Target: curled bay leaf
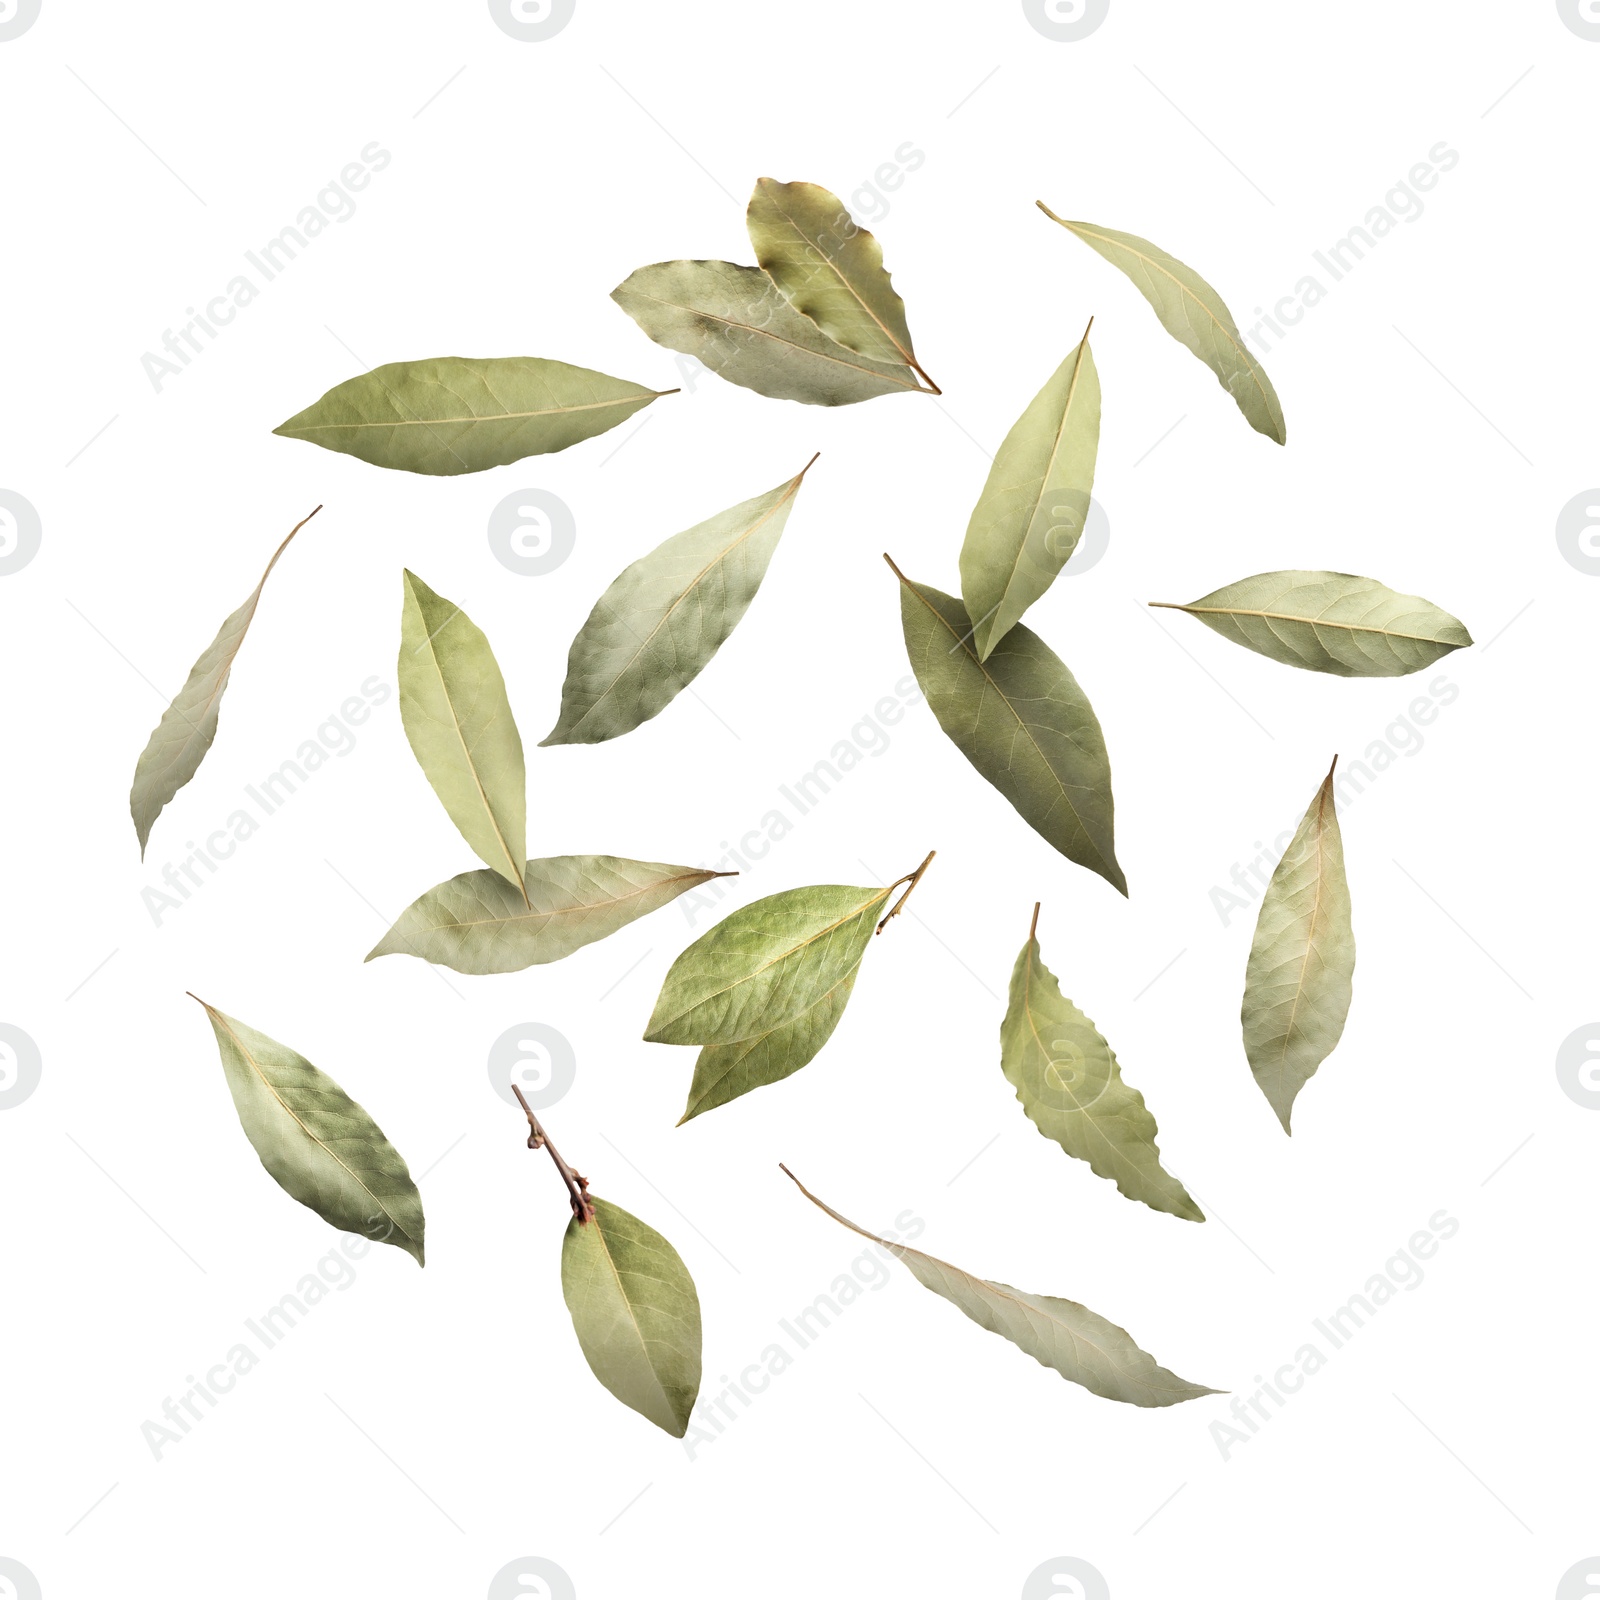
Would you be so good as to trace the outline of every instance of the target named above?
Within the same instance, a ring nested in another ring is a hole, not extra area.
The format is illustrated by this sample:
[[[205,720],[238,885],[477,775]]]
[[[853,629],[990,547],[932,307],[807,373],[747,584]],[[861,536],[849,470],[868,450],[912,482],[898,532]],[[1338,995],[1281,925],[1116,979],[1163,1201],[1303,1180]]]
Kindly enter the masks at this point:
[[[1162,1407],[1220,1392],[1190,1383],[1162,1367],[1122,1329],[1077,1302],[1023,1291],[1002,1283],[981,1279],[937,1258],[864,1230],[818,1199],[783,1167],[805,1196],[837,1222],[900,1258],[921,1285],[950,1302],[978,1325],[1005,1338],[1046,1367],[1102,1397],[1145,1407]]]
[[[1193,269],[1143,238],[1097,225],[1060,218],[1041,202],[1035,202],[1043,212],[1120,269],[1148,301],[1165,329],[1208,367],[1231,395],[1253,429],[1284,445],[1286,433],[1281,405],[1268,377],[1248,348],[1229,310],[1217,292]]]
[[[711,878],[732,874],[602,855],[583,855],[528,860],[521,888],[513,888],[500,873],[481,870],[464,873],[428,891],[404,911],[365,960],[391,954],[409,954],[469,975],[508,973],[559,960],[607,936]]]
[[[1124,1081],[1115,1054],[1091,1021],[1062,993],[1055,975],[1044,965],[1036,935],[1038,906],[1028,940],[1017,958],[1011,978],[1008,1007],[1001,1029],[1002,1069],[1030,1121],[1069,1155],[1087,1162],[1095,1175],[1112,1180],[1127,1197],[1186,1220],[1205,1221],[1204,1215],[1179,1182],[1163,1169],[1156,1141],[1157,1126],[1140,1093]]]
[[[233,665],[253,618],[268,577],[295,534],[321,509],[320,505],[292,529],[271,557],[260,581],[244,603],[225,620],[213,641],[194,664],[182,689],[163,713],[137,763],[130,795],[130,807],[143,857],[151,829],[166,804],[192,779],[215,739],[221,700]]]
[[[1007,798],[1023,819],[1064,856],[1100,875],[1126,896],[1126,880],[1116,860],[1110,766],[1100,726],[1087,697],[1063,662],[1026,626],[1014,624],[984,661],[979,659],[966,609],[951,596],[907,578],[889,561],[901,584],[902,621],[909,658],[920,687],[942,729],[978,772]]]
[[[656,716],[706,666],[743,617],[763,579],[809,464],[795,478],[671,537],[624,570],[601,596],[571,645],[557,724],[541,744],[597,743],[620,736]]]
[[[1334,794],[1334,770],[1331,766],[1275,871],[1264,894],[1248,960],[1241,1017],[1245,1049],[1253,1076],[1288,1134],[1294,1099],[1341,1038],[1351,1001],[1355,953],[1350,897]]]
[[[701,1381],[702,1347],[701,1311],[694,1282],[679,1254],[661,1234],[617,1205],[589,1195],[592,1214],[585,1220],[574,1215],[564,1237],[561,1265],[562,1289],[582,1351],[595,1377],[618,1399],[676,1438],[685,1435]]]
[[[406,1164],[371,1117],[337,1083],[296,1052],[200,1001],[213,1027],[227,1083],[245,1133],[267,1171],[285,1192],[338,1229],[398,1247],[424,1264],[424,1217],[421,1199]]]
[[[924,392],[909,368],[860,355],[831,339],[818,325],[794,309],[763,271],[722,261],[677,260],[636,269],[611,295],[656,343],[693,356],[724,379],[769,397],[820,405],[845,405],[896,392]]]
[[[403,575],[404,597],[397,679],[402,720],[411,748],[436,794],[472,850],[521,894],[525,849],[525,768],[523,750],[499,667],[485,636],[457,606],[441,597],[407,569]]]
[[[479,359],[446,357],[386,364],[340,384],[273,431],[277,435],[301,439],[382,467],[429,475],[459,475],[507,464],[528,456],[560,451],[615,427],[663,393],[592,370],[545,358],[517,357]]]
[[[747,228],[758,262],[789,303],[837,343],[882,364],[910,366],[923,375],[933,393],[940,393],[915,360],[903,302],[883,265],[882,250],[872,234],[858,226],[839,197],[817,184],[759,179],[747,208]]]
[[[1390,677],[1410,674],[1473,642],[1463,623],[1427,600],[1395,591],[1375,580],[1336,572],[1289,570],[1261,574],[1235,582],[1187,604],[1151,603],[1160,608],[1177,609],[1192,615],[1225,638],[1283,664],[1346,677]]]
[[[963,605],[974,622],[972,637],[980,662],[1052,583],[1076,548],[1087,519],[1097,455],[1101,412],[1100,384],[1086,330],[1082,340],[1030,403],[1001,444],[968,526],[960,558]]]

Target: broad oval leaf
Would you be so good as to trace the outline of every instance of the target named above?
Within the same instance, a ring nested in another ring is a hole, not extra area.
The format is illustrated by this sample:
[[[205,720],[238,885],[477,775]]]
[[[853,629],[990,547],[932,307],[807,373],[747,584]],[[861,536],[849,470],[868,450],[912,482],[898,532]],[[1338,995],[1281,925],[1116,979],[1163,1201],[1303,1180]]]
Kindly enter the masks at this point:
[[[732,874],[602,855],[585,855],[528,860],[521,890],[512,888],[499,873],[480,870],[463,874],[433,888],[409,906],[365,959],[406,953],[469,975],[508,973],[555,961],[607,936],[711,878]]]
[[[872,234],[858,226],[839,197],[817,184],[760,178],[756,184],[747,210],[747,228],[758,262],[789,303],[841,346],[879,362],[917,368],[903,303],[883,265],[881,248]]]
[[[571,644],[558,721],[541,745],[603,742],[626,733],[657,715],[706,666],[743,617],[763,579],[809,464],[796,478],[671,537],[622,572],[603,594]]]
[[[130,796],[130,807],[143,857],[151,829],[166,804],[191,780],[214,741],[221,701],[234,663],[254,616],[268,576],[299,529],[320,509],[320,505],[289,532],[273,555],[253,593],[224,622],[212,643],[195,663],[182,689],[163,713],[137,763]]]
[[[1087,519],[1097,455],[1101,413],[1101,389],[1086,329],[1084,338],[1030,403],[1001,444],[968,526],[960,558],[962,597],[967,615],[977,618],[972,639],[980,661],[1051,585],[1076,548]]]
[[[901,583],[902,621],[909,658],[920,687],[942,729],[978,772],[1007,798],[1023,819],[1064,856],[1100,875],[1126,896],[1126,881],[1114,852],[1114,820],[1109,761],[1100,727],[1090,703],[1066,666],[1032,631],[1019,623],[1010,629],[985,662],[978,658],[967,613],[959,601],[927,585],[911,582],[890,563]]]
[[[243,1129],[267,1171],[288,1194],[338,1229],[401,1248],[423,1266],[425,1225],[421,1199],[406,1164],[368,1113],[330,1078],[298,1053],[201,1001],[216,1036],[225,1076]]]
[[[1055,1141],[1068,1155],[1087,1162],[1096,1175],[1113,1180],[1126,1197],[1187,1220],[1204,1221],[1204,1214],[1180,1183],[1163,1169],[1156,1141],[1157,1126],[1139,1091],[1124,1082],[1114,1052],[1087,1016],[1062,994],[1056,976],[1044,965],[1036,935],[1036,923],[1017,959],[1011,978],[1008,1007],[1001,1029],[1001,1066],[1027,1116],[1044,1136]]]
[[[523,749],[498,664],[484,634],[456,607],[407,570],[403,573],[404,597],[397,681],[402,722],[416,758],[445,809],[473,851],[521,893],[525,850],[525,769]]]
[[[595,371],[544,358],[514,357],[480,359],[448,357],[386,364],[331,388],[322,398],[273,430],[276,435],[301,439],[382,467],[430,475],[459,475],[508,464],[528,456],[560,451],[615,427],[663,393]]]
[[[769,397],[820,405],[845,405],[896,392],[924,392],[908,367],[874,361],[839,344],[791,306],[764,272],[722,261],[681,260],[638,268],[611,296],[658,344],[693,356],[724,379]]]
[[[1062,219],[1038,201],[1041,210],[1121,270],[1147,299],[1165,329],[1211,369],[1253,428],[1281,445],[1287,440],[1282,406],[1265,372],[1248,348],[1225,303],[1213,288],[1190,267],[1143,238],[1096,225]]]
[[[729,1045],[765,1034],[805,1013],[854,973],[894,886],[877,889],[837,885],[819,885],[779,892],[733,912],[680,954],[667,974],[644,1035],[647,1041],[674,1044]]]
[[[1158,608],[1179,609],[1197,618],[1224,637],[1283,664],[1348,677],[1394,677],[1419,671],[1453,650],[1473,644],[1463,623],[1425,599],[1396,592],[1376,580],[1336,572],[1288,570],[1261,574],[1235,582],[1188,604],[1154,603]]]
[[[978,1278],[944,1261],[864,1230],[811,1194],[785,1167],[785,1171],[811,1202],[847,1228],[898,1256],[923,1286],[948,1301],[985,1329],[1004,1337],[1040,1363],[1101,1397],[1145,1407],[1163,1407],[1221,1391],[1195,1385],[1162,1367],[1122,1329],[1076,1302],[1019,1290],[1005,1284]]]
[[[1248,960],[1241,1017],[1245,1049],[1253,1075],[1288,1134],[1294,1098],[1341,1039],[1351,999],[1355,954],[1350,897],[1335,803],[1332,767],[1301,821],[1264,894]]]
[[[664,1237],[620,1207],[590,1195],[592,1214],[585,1222],[574,1215],[564,1238],[561,1267],[563,1292],[583,1354],[596,1378],[618,1399],[675,1437],[684,1436],[701,1383],[701,1311],[694,1282],[678,1253]]]

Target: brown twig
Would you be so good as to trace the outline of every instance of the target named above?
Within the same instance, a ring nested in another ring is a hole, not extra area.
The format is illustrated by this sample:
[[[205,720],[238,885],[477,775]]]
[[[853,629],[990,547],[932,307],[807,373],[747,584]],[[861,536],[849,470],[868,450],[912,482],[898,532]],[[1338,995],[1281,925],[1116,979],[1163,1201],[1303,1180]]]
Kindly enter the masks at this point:
[[[1032,919],[1030,925],[1030,932],[1029,937],[1031,941],[1035,940],[1040,910],[1040,902],[1036,902],[1033,909]]]
[[[880,934],[889,921],[898,914],[936,855],[936,851],[930,850],[924,860],[915,871],[897,880],[889,886],[889,893],[902,884],[906,885],[904,892],[875,928],[875,935]]]
[[[594,1208],[587,1194],[588,1180],[574,1170],[561,1156],[543,1128],[518,1085],[513,1083],[512,1088],[527,1117],[531,1130],[526,1144],[530,1150],[547,1149],[567,1189],[573,1214],[580,1224],[586,1224],[594,1216]]]

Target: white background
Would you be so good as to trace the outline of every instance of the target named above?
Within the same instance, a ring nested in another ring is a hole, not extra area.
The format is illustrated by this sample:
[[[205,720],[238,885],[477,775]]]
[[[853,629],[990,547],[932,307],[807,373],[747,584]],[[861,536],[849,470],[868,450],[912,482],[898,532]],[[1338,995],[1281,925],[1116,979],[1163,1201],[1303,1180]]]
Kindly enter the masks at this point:
[[[1113,1596],[1553,1595],[1571,1565],[1595,1554],[1592,1173],[1600,1116],[1561,1091],[1555,1051],[1594,1015],[1591,638],[1600,582],[1559,553],[1558,512],[1595,481],[1593,104],[1600,53],[1547,4],[1343,8],[1114,2],[1091,38],[1053,42],[1018,7],[580,3],[557,38],[518,43],[483,6],[45,4],[37,24],[0,48],[6,198],[0,483],[39,509],[41,553],[0,583],[6,868],[1,1018],[38,1042],[42,1084],[0,1119],[4,1281],[0,1547],[54,1600],[83,1595],[478,1595],[516,1557],[558,1563],[578,1596],[1015,1595],[1053,1557],[1092,1563]],[[906,914],[876,944],[833,1044],[799,1076],[676,1130],[694,1056],[638,1037],[669,960],[716,917],[672,906],[555,966],[478,980],[363,955],[405,902],[473,862],[414,764],[392,702],[159,927],[140,897],[375,674],[392,683],[403,564],[465,608],[494,642],[529,751],[529,849],[711,864],[907,674],[886,548],[912,576],[954,591],[958,548],[992,448],[1092,315],[1105,397],[1097,492],[1112,526],[1105,559],[1056,585],[1028,618],[1076,671],[1106,728],[1130,901],[1053,853],[965,763],[920,704],[731,891],[724,908],[801,883],[886,881],[940,851]],[[485,1070],[494,1039],[533,1020],[572,1042],[577,1083],[545,1120],[596,1189],[667,1233],[700,1285],[708,1399],[857,1258],[856,1243],[790,1188],[777,1161],[867,1227],[915,1211],[925,1246],[975,1272],[1091,1305],[1188,1379],[1248,1394],[1442,1208],[1460,1225],[1425,1271],[1226,1461],[1212,1433],[1227,1397],[1145,1412],[1070,1387],[894,1271],[693,1456],[591,1380],[558,1292],[564,1195]],[[771,401],[682,368],[607,299],[633,267],[684,255],[749,260],[743,200],[759,174],[826,183],[872,221],[943,401],[898,396],[831,411]],[[210,1032],[186,988],[309,1055],[369,1108],[423,1179],[430,1265],[379,1249],[158,1462],[140,1429],[338,1244],[262,1172],[232,1113]],[[1358,757],[1442,674],[1458,695],[1343,813],[1360,957],[1349,1027],[1282,1134],[1242,1057],[1237,1011],[1254,907],[1222,923],[1210,891],[1299,817],[1334,752]],[[610,577],[668,534],[787,478],[821,450],[751,615],[688,696],[614,744],[544,750],[571,636]],[[273,426],[367,364],[437,355],[550,355],[680,393],[599,441],[474,477],[414,478],[271,436]],[[1212,1216],[1202,1228],[1133,1205],[1030,1128],[997,1065],[1004,986],[1037,897],[1044,954],[1158,1115],[1163,1156]],[[1259,437],[1120,275],[1032,205],[1144,234],[1201,269],[1248,327],[1443,140],[1460,161],[1265,359],[1289,420],[1286,449]],[[1480,642],[1417,679],[1352,682],[1280,668],[1145,600],[1186,600],[1248,573],[1299,565],[1366,573],[1460,615]],[[292,522],[325,503],[272,577],[202,770],[159,820],[142,867],[125,800],[134,763],[163,705]],[[357,202],[158,394],[140,362],[374,140],[393,156]],[[524,487],[559,494],[575,515],[576,552],[547,577],[509,573],[485,537],[491,508]],[[893,192],[860,189],[905,144],[925,157]],[[1093,1593],[1045,1574],[1028,1594]]]

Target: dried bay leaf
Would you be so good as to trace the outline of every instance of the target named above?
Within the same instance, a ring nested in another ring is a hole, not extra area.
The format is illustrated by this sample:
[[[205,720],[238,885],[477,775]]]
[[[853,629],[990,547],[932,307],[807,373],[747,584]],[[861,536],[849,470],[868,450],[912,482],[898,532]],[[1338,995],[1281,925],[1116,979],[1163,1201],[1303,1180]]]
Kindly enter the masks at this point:
[[[262,1164],[284,1191],[338,1229],[401,1248],[424,1265],[424,1217],[421,1199],[405,1163],[369,1114],[331,1079],[298,1053],[201,1001],[216,1037],[224,1072],[240,1121]]]
[[[528,456],[560,451],[615,427],[664,393],[561,361],[533,357],[473,358],[446,357],[386,364],[340,384],[273,431],[282,436],[301,439],[382,467],[430,475],[459,475],[507,464]]]
[[[1288,1134],[1294,1099],[1341,1038],[1351,1001],[1355,953],[1350,897],[1335,803],[1332,766],[1303,817],[1264,894],[1248,960],[1241,1017],[1245,1049],[1253,1075]]]
[[[1225,586],[1189,604],[1153,603],[1157,608],[1184,610],[1227,639],[1283,664],[1345,677],[1394,677],[1420,671],[1446,654],[1474,643],[1464,624],[1429,601],[1394,591],[1376,580],[1336,572],[1290,570],[1259,574]]]
[[[1158,1365],[1124,1330],[1076,1302],[1022,1291],[1002,1283],[980,1279],[950,1264],[912,1248],[875,1235],[849,1221],[810,1192],[783,1168],[809,1200],[845,1227],[896,1255],[924,1287],[945,1299],[986,1330],[1001,1335],[1043,1365],[1101,1397],[1146,1407],[1162,1407],[1221,1391],[1192,1384]]]
[[[571,645],[557,724],[541,744],[599,743],[625,734],[658,714],[706,666],[743,617],[763,579],[809,464],[800,474],[776,488],[733,507],[671,537],[624,570],[601,596]]]
[[[1011,979],[1007,1011],[1001,1027],[1001,1066],[1027,1116],[1044,1136],[1055,1141],[1068,1155],[1087,1162],[1097,1176],[1111,1179],[1126,1197],[1187,1220],[1204,1221],[1204,1214],[1176,1179],[1163,1169],[1156,1141],[1157,1126],[1139,1091],[1124,1082],[1115,1054],[1090,1020],[1062,994],[1056,976],[1044,965],[1036,935],[1038,906],[1028,940],[1017,958]]]

